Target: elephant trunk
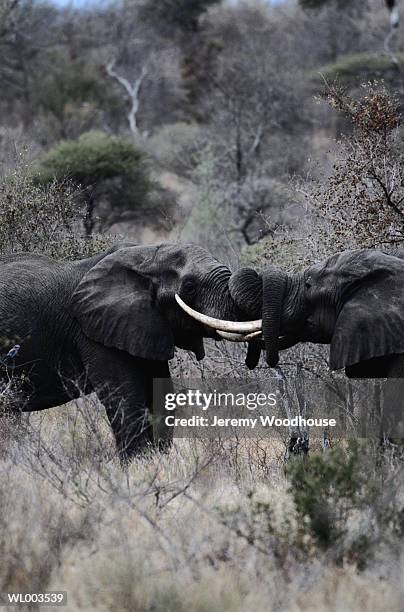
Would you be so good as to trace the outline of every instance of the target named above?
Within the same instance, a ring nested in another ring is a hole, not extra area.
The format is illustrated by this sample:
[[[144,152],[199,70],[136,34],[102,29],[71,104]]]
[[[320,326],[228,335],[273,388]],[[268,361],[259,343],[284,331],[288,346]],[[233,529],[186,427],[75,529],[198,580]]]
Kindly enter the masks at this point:
[[[266,351],[266,358],[267,364],[271,367],[275,367],[279,360],[279,340],[283,306],[286,291],[287,281],[287,275],[282,271],[275,269],[272,269],[262,272],[262,321],[263,319],[262,327],[263,335]]]
[[[267,363],[271,367],[277,366],[279,358],[279,338],[283,307],[287,284],[287,275],[283,272],[274,268],[268,269],[259,275],[254,269],[244,268],[233,274],[229,282],[230,294],[240,310],[248,317],[258,317],[262,314],[262,329],[265,346]],[[246,362],[247,366],[252,369],[257,365],[261,350],[261,341],[254,340],[250,342]]]
[[[262,282],[259,276],[255,270],[248,268],[243,268],[232,274],[229,280],[229,288],[231,296],[240,311],[246,316],[256,318],[261,317],[262,309]],[[254,369],[258,364],[261,355],[262,343],[260,340],[253,340],[248,343],[247,355],[245,363],[250,370]]]
[[[210,283],[210,291],[208,297],[209,301],[204,307],[215,316],[216,315],[223,319],[232,320],[235,314],[235,305],[230,295],[228,285],[229,280],[231,273],[229,269],[225,267],[219,267],[211,274]]]

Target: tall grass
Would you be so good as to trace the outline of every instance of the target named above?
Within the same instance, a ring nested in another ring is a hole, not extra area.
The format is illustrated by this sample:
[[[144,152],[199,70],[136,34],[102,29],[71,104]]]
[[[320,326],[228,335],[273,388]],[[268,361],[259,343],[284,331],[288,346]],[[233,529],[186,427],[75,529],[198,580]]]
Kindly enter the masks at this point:
[[[352,502],[342,539],[319,546],[310,522],[310,503],[297,497],[299,472],[304,486],[316,472],[307,462],[285,470],[283,443],[272,438],[214,441],[176,440],[168,454],[149,452],[135,459],[125,472],[121,469],[102,407],[92,396],[48,412],[22,416],[12,427],[2,427],[0,465],[0,591],[67,590],[69,610],[191,611],[352,610],[400,610],[402,560],[398,546],[391,545],[387,536],[391,527],[375,521],[368,504]],[[373,449],[354,455],[355,471],[368,474],[367,488],[380,487],[378,465],[389,475],[386,487],[394,483],[395,491],[388,499],[398,521],[402,499],[399,489],[400,463],[393,457],[382,457]],[[370,535],[366,551],[356,550],[356,557],[348,546],[359,527]],[[331,488],[343,473],[331,460]],[[338,496],[333,497],[333,512],[340,512]],[[315,453],[316,461],[330,462],[328,458]],[[320,502],[325,492],[317,491]],[[349,451],[341,447],[341,457]],[[359,563],[364,553],[367,563]]]

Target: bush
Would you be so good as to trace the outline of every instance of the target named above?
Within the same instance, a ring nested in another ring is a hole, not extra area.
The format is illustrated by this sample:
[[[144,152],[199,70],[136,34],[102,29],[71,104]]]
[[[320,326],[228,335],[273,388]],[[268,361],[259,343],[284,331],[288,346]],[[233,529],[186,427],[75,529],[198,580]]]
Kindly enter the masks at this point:
[[[290,460],[286,467],[286,476],[288,480],[287,496],[283,498],[281,511],[275,498],[267,498],[253,490],[249,491],[237,506],[221,506],[217,510],[224,524],[258,550],[267,554],[273,554],[282,566],[294,559],[320,558],[325,552],[328,560],[339,565],[345,560],[361,569],[367,567],[376,551],[382,544],[399,556],[404,535],[404,510],[401,503],[402,492],[398,484],[402,467],[389,452],[383,456],[370,445],[352,441],[347,449],[336,447],[327,453],[314,453],[303,460],[297,458]]]
[[[328,103],[348,119],[352,128],[352,134],[340,140],[335,163],[330,178],[312,192],[313,212],[323,219],[329,229],[328,241],[332,243],[333,252],[347,248],[380,247],[403,240],[404,200],[404,177],[403,170],[404,154],[400,129],[401,118],[398,100],[383,84],[368,83],[363,86],[362,94],[358,100],[352,98],[337,84],[332,85],[324,95]]]
[[[200,157],[200,148],[202,141],[202,129],[196,124],[178,122],[178,123],[167,125],[161,128],[148,142],[148,146],[153,155],[162,167],[186,176],[194,169],[198,162]]]
[[[44,254],[59,259],[73,259],[90,256],[112,245],[112,237],[102,236],[94,236],[90,238],[84,238],[83,233],[84,210],[78,201],[78,192],[71,182],[53,180],[43,185],[38,184],[34,179],[29,167],[24,161],[24,157],[20,156],[13,171],[0,179],[0,254],[6,254],[26,251]]]
[[[329,81],[333,81],[337,78],[343,83],[351,87],[362,83],[368,79],[382,79],[391,85],[399,87],[399,71],[388,55],[372,55],[365,53],[356,53],[358,54],[346,55],[334,63],[324,66],[321,70],[317,70],[313,78],[316,84],[320,86],[319,72]],[[404,53],[397,53],[396,57],[400,64],[404,65]]]
[[[290,479],[290,491],[293,497],[302,536],[308,533],[320,548],[332,550],[337,562],[345,558],[355,562],[360,567],[365,567],[374,549],[374,545],[381,539],[385,544],[394,546],[398,539],[404,537],[404,509],[400,502],[401,489],[397,485],[402,467],[398,464],[391,471],[391,456],[379,456],[370,443],[366,444],[351,440],[347,451],[339,446],[324,454],[315,454],[304,461],[292,461],[287,466],[287,474]],[[357,520],[362,514],[362,521]]]

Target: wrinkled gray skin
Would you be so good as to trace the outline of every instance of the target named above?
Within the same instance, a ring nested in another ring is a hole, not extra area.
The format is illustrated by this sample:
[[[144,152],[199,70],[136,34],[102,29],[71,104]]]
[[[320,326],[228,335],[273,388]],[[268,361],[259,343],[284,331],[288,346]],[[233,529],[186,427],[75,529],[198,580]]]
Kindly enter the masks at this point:
[[[275,269],[269,269],[259,274],[250,269],[241,269],[231,277],[229,285],[231,294],[235,302],[248,318],[263,317],[263,333],[268,365],[274,367],[278,361],[278,351],[292,346],[300,342],[308,342],[330,344],[330,369],[344,368],[348,377],[373,378],[386,377],[395,378],[404,377],[404,251],[355,250],[342,252],[308,268],[301,274],[289,275]],[[252,368],[257,364],[262,343],[250,343],[247,365]]]
[[[167,245],[141,246],[123,244],[91,258],[73,262],[58,262],[33,253],[0,257],[0,337],[2,358],[14,344],[22,346],[14,360],[6,359],[7,369],[1,367],[3,378],[13,372],[27,374],[25,411],[40,410],[60,405],[78,395],[76,380],[85,393],[95,391],[105,406],[121,458],[128,458],[152,441],[152,429],[144,419],[147,409],[151,408],[153,378],[167,378],[165,390],[170,389],[168,362],[174,355],[174,345],[194,351],[198,359],[203,358],[203,337],[215,335],[180,310],[174,299],[175,292],[200,312],[219,318],[234,319],[235,308],[228,291],[229,270],[200,247]]]

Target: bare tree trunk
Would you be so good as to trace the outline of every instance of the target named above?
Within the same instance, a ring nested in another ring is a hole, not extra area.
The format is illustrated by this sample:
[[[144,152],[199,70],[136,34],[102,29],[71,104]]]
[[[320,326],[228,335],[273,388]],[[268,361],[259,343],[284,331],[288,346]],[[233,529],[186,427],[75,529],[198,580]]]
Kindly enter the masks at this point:
[[[126,93],[126,95],[131,105],[129,112],[127,116],[130,130],[133,135],[137,137],[139,136],[139,131],[137,117],[139,106],[139,96],[142,84],[144,79],[147,74],[147,70],[145,66],[142,67],[140,76],[132,84],[125,78],[119,75],[114,69],[115,62],[111,61],[106,66],[106,70],[108,75],[119,83]]]
[[[90,191],[86,196],[86,214],[84,220],[84,224],[85,232],[87,237],[91,236],[95,226],[95,220],[94,216],[95,208],[95,199],[92,193]]]

